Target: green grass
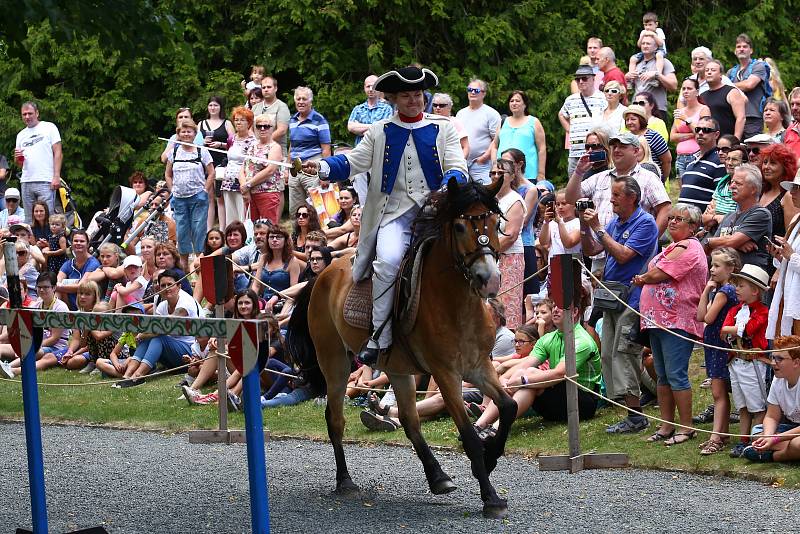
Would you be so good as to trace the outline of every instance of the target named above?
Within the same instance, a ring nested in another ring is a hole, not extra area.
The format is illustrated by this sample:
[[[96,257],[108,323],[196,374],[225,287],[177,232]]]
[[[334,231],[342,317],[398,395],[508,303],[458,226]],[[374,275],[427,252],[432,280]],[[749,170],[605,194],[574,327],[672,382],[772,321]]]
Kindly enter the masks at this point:
[[[178,377],[168,377],[139,387],[119,390],[108,386],[64,387],[40,386],[40,404],[43,421],[64,422],[173,432],[218,428],[217,405],[190,407],[174,386]],[[656,428],[652,424],[648,433],[626,436],[608,436],[604,430],[606,425],[618,421],[622,416],[622,410],[605,408],[592,420],[580,422],[582,452],[627,452],[633,467],[672,470],[752,479],[788,487],[800,487],[800,470],[796,464],[753,464],[744,460],[731,459],[726,452],[707,457],[700,456],[696,445],[708,435],[702,434],[688,443],[668,448],[660,444],[649,444],[642,440]],[[539,416],[515,421],[508,444],[508,452],[529,457],[545,454],[564,454],[567,450],[567,425],[544,422]],[[277,437],[285,436],[327,439],[323,407],[308,402],[298,406],[264,411],[265,428]],[[363,427],[358,418],[360,408],[346,407],[346,439],[367,443],[391,443],[409,445],[403,433],[371,433]],[[430,444],[458,449],[457,432],[449,417],[423,424],[423,432]],[[0,380],[0,418],[21,419],[23,410],[20,384]],[[690,369],[694,385],[694,414],[711,402],[710,390],[697,388],[705,373],[697,366],[702,353],[696,351]],[[91,383],[87,376],[61,370],[50,370],[39,375],[40,382],[55,383]],[[245,426],[241,412],[229,415],[229,429],[240,429]],[[657,411],[651,408],[646,412],[657,415]],[[732,433],[739,429],[734,425]]]

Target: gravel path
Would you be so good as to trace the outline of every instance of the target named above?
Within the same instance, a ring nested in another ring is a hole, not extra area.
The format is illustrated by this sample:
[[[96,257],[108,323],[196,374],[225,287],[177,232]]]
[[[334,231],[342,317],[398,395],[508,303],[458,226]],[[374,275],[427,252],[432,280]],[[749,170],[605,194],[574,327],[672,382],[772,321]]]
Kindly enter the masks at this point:
[[[339,499],[332,494],[334,461],[329,444],[287,440],[269,442],[267,448],[272,533],[354,533],[385,532],[406,533],[561,532],[578,531],[623,533],[648,531],[717,532],[784,532],[791,529],[800,499],[799,491],[771,488],[759,483],[671,473],[634,470],[587,471],[575,475],[539,472],[535,462],[516,457],[502,458],[492,479],[497,488],[509,496],[511,517],[503,522],[482,519],[477,484],[470,474],[465,455],[437,452],[444,468],[459,486],[459,490],[444,496],[430,496],[419,463],[410,448],[346,446],[352,476],[364,491],[361,499]],[[45,426],[43,432],[50,532],[62,532],[101,525],[113,533],[250,532],[249,501],[245,446],[189,445],[186,436],[79,427]],[[0,424],[0,440],[4,456],[0,469],[0,533],[11,532],[17,527],[30,527],[24,430],[20,423]],[[741,507],[745,497],[756,505]]]

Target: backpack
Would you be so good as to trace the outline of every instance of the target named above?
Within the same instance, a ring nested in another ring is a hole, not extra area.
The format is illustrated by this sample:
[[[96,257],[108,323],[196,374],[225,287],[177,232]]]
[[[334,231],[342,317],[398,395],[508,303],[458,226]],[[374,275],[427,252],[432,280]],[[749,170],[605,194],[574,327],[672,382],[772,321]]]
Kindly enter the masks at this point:
[[[199,164],[203,171],[205,177],[207,177],[207,170],[205,165],[203,164],[201,154],[202,148],[196,147],[196,154],[194,159],[184,160],[185,159],[177,160],[176,158],[177,152],[180,146],[179,144],[175,143],[173,149],[172,159],[173,163],[178,162],[195,163]]]
[[[756,64],[763,64],[766,74],[766,80],[762,80],[761,84],[764,94],[759,104],[759,113],[763,112],[766,100],[773,95],[773,90],[769,82],[771,75],[771,70],[769,64],[763,61],[757,60],[751,60],[746,70],[742,79],[745,80],[752,74],[753,69]],[[740,65],[738,64],[729,70],[728,76],[733,81],[737,75],[740,69]]]

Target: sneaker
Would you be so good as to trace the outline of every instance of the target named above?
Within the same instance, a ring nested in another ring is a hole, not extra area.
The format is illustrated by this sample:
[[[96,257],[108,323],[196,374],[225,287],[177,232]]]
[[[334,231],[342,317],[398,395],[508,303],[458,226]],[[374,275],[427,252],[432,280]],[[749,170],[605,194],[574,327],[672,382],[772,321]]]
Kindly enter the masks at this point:
[[[739,442],[730,450],[730,458],[738,458],[742,457],[744,450],[750,445],[747,443]]]
[[[201,396],[200,392],[192,388],[187,385],[183,385],[181,388],[183,393],[183,398],[185,398],[190,405],[196,404],[195,399]]]
[[[741,456],[751,461],[756,462],[773,462],[773,450],[758,451],[755,447],[751,445],[744,448],[741,454]]]
[[[145,381],[142,379],[134,379],[130,378],[128,379],[122,380],[112,385],[112,387],[120,389],[134,387],[143,384]]]
[[[373,431],[392,432],[397,430],[399,426],[396,422],[387,416],[381,416],[369,410],[363,410],[360,415],[360,419],[364,426]]]
[[[102,371],[101,371],[95,367],[89,374],[90,377],[97,377],[103,375]]]
[[[199,395],[194,398],[194,404],[201,405],[205,405],[214,404],[218,402],[218,393],[214,392],[209,394],[203,395]]]
[[[79,374],[89,374],[93,372],[96,368],[96,366],[94,362],[89,362],[86,366],[79,371]]]
[[[13,379],[15,378],[10,362],[0,361],[0,374],[4,378],[9,379]]]
[[[701,383],[699,387],[702,388],[706,389],[711,387],[711,380],[712,379],[708,378]]]
[[[241,407],[241,399],[236,395],[229,391],[227,394],[227,402],[228,410],[232,412],[236,412],[240,411]]]
[[[647,418],[641,417],[634,420],[629,417],[617,423],[606,428],[606,432],[610,434],[637,433],[643,430],[649,426],[649,421]]]
[[[713,422],[714,414],[714,405],[712,404],[707,406],[705,410],[692,418],[692,422],[699,424],[704,424]]]
[[[640,398],[640,403],[641,407],[645,407],[655,403],[657,400],[657,396],[651,393],[649,390],[643,389]]]
[[[740,421],[740,416],[738,412],[732,412],[729,416],[729,422],[733,424],[738,424]]]

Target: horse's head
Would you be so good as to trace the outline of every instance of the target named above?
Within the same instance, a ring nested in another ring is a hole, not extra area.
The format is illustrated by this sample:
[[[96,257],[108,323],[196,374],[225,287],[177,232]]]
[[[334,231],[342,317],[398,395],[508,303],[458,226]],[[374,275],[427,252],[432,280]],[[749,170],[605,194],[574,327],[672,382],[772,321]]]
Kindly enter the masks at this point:
[[[500,274],[498,262],[499,241],[498,236],[498,217],[502,215],[495,196],[503,182],[499,180],[487,187],[475,182],[460,184],[452,177],[447,184],[447,200],[449,216],[451,223],[450,233],[453,254],[456,266],[469,282],[472,289],[484,298],[493,298],[497,295],[500,285]]]

